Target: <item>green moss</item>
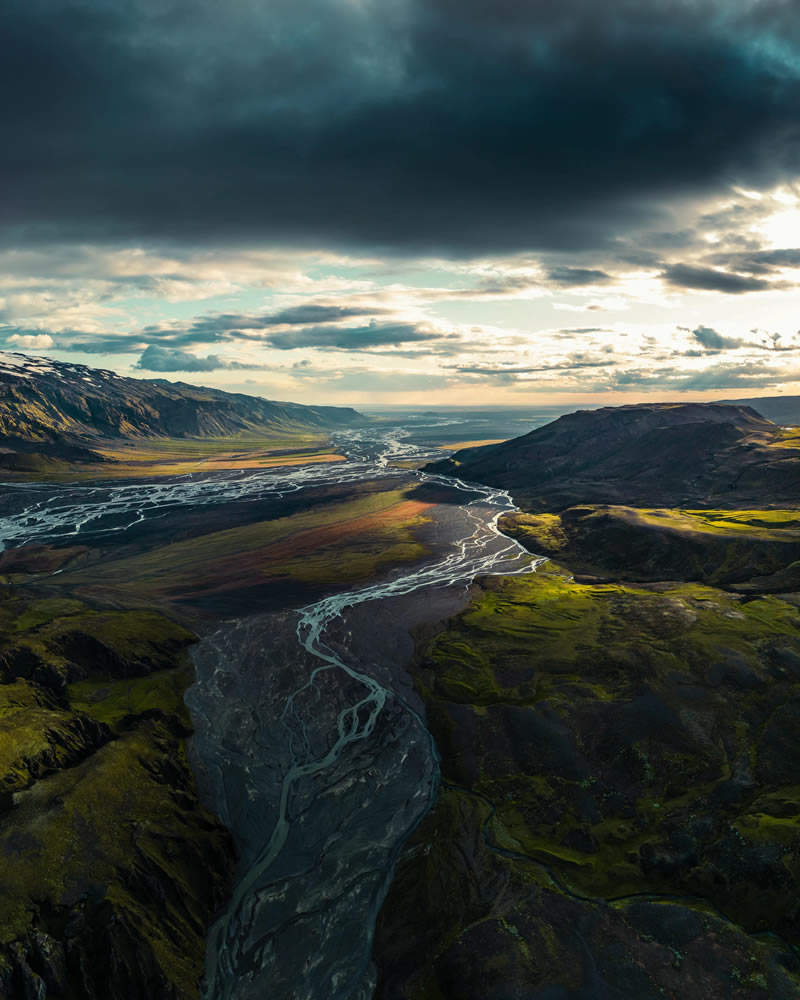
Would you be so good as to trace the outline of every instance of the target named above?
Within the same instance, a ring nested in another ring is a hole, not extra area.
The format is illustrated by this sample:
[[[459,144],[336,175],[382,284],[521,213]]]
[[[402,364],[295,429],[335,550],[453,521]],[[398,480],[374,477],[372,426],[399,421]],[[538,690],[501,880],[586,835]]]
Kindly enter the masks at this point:
[[[554,556],[561,552],[568,544],[568,538],[563,529],[559,515],[551,514],[515,514],[502,516],[497,524],[502,531],[523,542],[530,550]]]
[[[135,940],[138,954],[180,998],[197,997],[206,929],[224,894],[233,861],[226,836],[216,820],[199,806],[181,737],[190,727],[183,695],[193,676],[185,651],[194,634],[159,614],[148,612],[96,612],[76,600],[36,599],[20,589],[0,606],[0,638],[38,657],[38,673],[60,664],[64,671],[89,675],[56,693],[33,681],[22,679],[0,685],[0,852],[7,861],[0,868],[0,960],[12,961],[18,944],[24,950],[34,932],[62,933],[49,925],[50,913],[64,913],[57,926],[80,911],[89,950],[121,927],[121,948]]]
[[[105,678],[94,678],[68,685],[68,696],[72,708],[116,729],[124,719],[155,711],[178,718],[184,726],[189,726],[189,715],[183,700],[184,693],[193,681],[193,669],[188,664],[183,666],[141,677],[112,681]]]
[[[56,907],[100,891],[119,913],[127,916],[152,948],[159,966],[183,996],[196,996],[203,955],[203,914],[208,911],[207,886],[221,877],[195,867],[220,837],[209,817],[200,823],[175,794],[176,786],[191,789],[191,779],[183,759],[175,753],[177,744],[162,723],[149,723],[108,744],[82,764],[37,783],[31,790],[20,795],[13,812],[6,817],[0,836],[0,848],[8,861],[0,869],[0,942],[8,943],[27,934],[39,907]],[[156,877],[165,894],[164,904],[143,897],[121,875],[134,864]],[[174,775],[167,779],[166,758]]]
[[[800,516],[796,510],[746,510],[740,511],[637,508],[607,505],[573,507],[557,515],[510,514],[500,521],[503,531],[519,539],[530,551],[557,557],[575,572],[586,575],[639,580],[674,579],[698,580],[713,585],[739,584],[778,573],[787,576],[786,566],[800,561]],[[800,574],[761,588],[766,590],[795,589],[800,582]]]
[[[7,794],[16,792],[29,786],[42,774],[71,764],[92,750],[97,743],[102,741],[102,734],[87,727],[71,712],[58,705],[51,694],[26,681],[19,680],[12,684],[0,685],[0,792]]]
[[[734,796],[726,807],[725,789],[744,771],[766,766],[757,746],[768,710],[759,706],[773,680],[771,652],[780,643],[800,656],[800,616],[793,605],[772,596],[749,600],[699,584],[625,585],[579,585],[551,566],[548,572],[485,582],[479,598],[430,643],[418,683],[441,748],[445,778],[459,784],[464,754],[474,759],[479,775],[472,786],[497,807],[486,833],[495,845],[552,867],[570,890],[585,897],[610,899],[647,891],[662,892],[678,878],[682,893],[706,895],[745,923],[766,919],[771,927],[790,907],[788,896],[770,895],[757,909],[745,902],[760,877],[749,852],[781,844],[784,862],[768,861],[778,879],[785,864],[800,877],[800,802],[795,788],[758,799],[759,809],[749,809]],[[722,847],[713,847],[714,826],[701,819],[708,812],[731,821]],[[465,730],[447,725],[451,705],[470,707],[473,721]],[[716,886],[708,873],[732,865],[736,871],[730,884]],[[529,729],[518,715],[517,729],[508,731],[507,710],[530,713]],[[700,833],[680,838],[696,816]]]
[[[79,601],[68,598],[50,598],[34,601],[25,607],[24,611],[14,619],[13,627],[15,631],[22,632],[38,628],[51,623],[55,620],[86,612],[86,605]]]

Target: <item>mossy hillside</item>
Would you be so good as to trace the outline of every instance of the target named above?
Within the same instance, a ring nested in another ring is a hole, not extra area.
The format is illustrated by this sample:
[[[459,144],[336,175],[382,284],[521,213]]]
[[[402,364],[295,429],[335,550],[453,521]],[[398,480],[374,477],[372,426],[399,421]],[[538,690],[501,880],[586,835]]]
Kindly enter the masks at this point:
[[[569,892],[607,900],[638,893],[693,896],[752,932],[773,931],[800,945],[796,903],[800,878],[800,834],[793,763],[800,740],[800,619],[794,606],[771,596],[749,601],[702,585],[577,585],[557,572],[542,572],[526,577],[486,580],[479,599],[432,642],[417,680],[441,752],[444,779],[482,796],[496,808],[486,833],[494,844],[550,866]]]
[[[228,844],[224,834],[197,805],[181,742],[164,721],[151,721],[118,737],[73,769],[51,775],[21,795],[0,829],[0,845],[7,862],[0,870],[0,942],[6,945],[26,937],[35,928],[48,933],[47,915],[61,913],[68,924],[91,899],[94,908],[109,912],[135,932],[144,967],[163,977],[162,988],[182,997],[196,997],[204,949],[204,922],[223,898]],[[112,956],[97,956],[101,965],[92,975],[97,980],[110,967]],[[89,951],[102,947],[102,937],[80,943]],[[135,967],[127,970],[135,981],[143,972]],[[111,981],[110,987],[119,990],[121,983]]]
[[[378,918],[374,950],[379,972],[376,996],[380,1000],[481,1000],[487,997],[536,996],[582,1000],[616,996],[653,1000],[679,996],[691,1000],[790,1000],[798,995],[800,982],[776,960],[776,946],[768,941],[758,942],[721,916],[691,900],[635,898],[612,903],[568,893],[552,868],[495,842],[490,804],[478,795],[444,785],[436,805],[413,836],[398,866],[390,891]]]
[[[112,612],[98,611],[79,601],[69,598],[48,598],[37,600],[17,595],[13,588],[0,589],[0,670],[9,677],[25,677],[61,693],[67,683],[99,670],[110,676],[137,676],[175,666],[175,660],[195,639],[191,632],[157,612],[143,611]]]
[[[45,774],[72,765],[94,751],[111,737],[105,726],[97,725],[95,720],[62,707],[50,691],[23,680],[18,680],[13,683],[0,685],[0,812],[10,808],[12,794],[28,787]]]
[[[145,676],[110,682],[105,677],[96,677],[71,684],[67,688],[70,705],[74,711],[78,711],[107,726],[117,729],[124,727],[129,719],[155,713],[159,713],[179,719],[182,725],[189,726],[189,715],[183,700],[184,693],[193,681],[193,669],[189,663],[171,669],[163,670]]]
[[[198,997],[206,928],[225,895],[234,860],[227,835],[216,820],[199,805],[183,747],[190,723],[182,695],[192,678],[185,647],[194,639],[187,630],[156,613],[98,612],[73,599],[43,598],[15,589],[0,606],[0,631],[4,645],[23,642],[65,666],[59,680],[79,677],[74,683],[54,683],[50,672],[38,681],[6,677],[0,688],[0,772],[6,792],[0,830],[0,849],[9,862],[0,868],[0,995],[39,995],[121,1000],[134,996]]]
[[[684,579],[729,586],[779,573],[786,575],[786,567],[800,560],[800,510],[744,510],[740,511],[645,509],[611,506],[579,506],[557,514],[513,514],[501,519],[501,528],[532,551],[554,557],[578,573],[638,580]],[[785,580],[779,586],[765,586],[763,590],[784,590]],[[800,582],[800,573],[795,573],[795,583]]]

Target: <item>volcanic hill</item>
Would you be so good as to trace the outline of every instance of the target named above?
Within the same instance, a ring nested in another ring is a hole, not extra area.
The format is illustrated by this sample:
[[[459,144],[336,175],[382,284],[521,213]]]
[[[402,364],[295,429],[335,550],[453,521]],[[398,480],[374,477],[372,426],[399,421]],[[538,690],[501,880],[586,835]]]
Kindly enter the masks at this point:
[[[509,489],[524,510],[559,510],[577,503],[599,503],[670,506],[741,506],[742,502],[800,501],[800,455],[793,432],[777,426],[748,406],[698,403],[661,403],[629,405],[573,412],[516,439],[494,445],[462,449],[448,459],[428,465],[426,469]]]

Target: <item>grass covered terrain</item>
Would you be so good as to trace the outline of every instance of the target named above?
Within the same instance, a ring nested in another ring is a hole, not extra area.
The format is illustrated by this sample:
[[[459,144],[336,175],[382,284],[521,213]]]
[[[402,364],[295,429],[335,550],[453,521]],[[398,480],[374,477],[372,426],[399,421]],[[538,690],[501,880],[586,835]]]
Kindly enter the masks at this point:
[[[203,608],[212,597],[217,609],[249,592],[258,593],[261,600],[267,599],[271,588],[294,587],[299,595],[303,589],[367,581],[388,566],[421,560],[429,553],[417,534],[427,522],[427,511],[435,504],[412,496],[415,484],[387,490],[378,483],[356,485],[349,490],[349,498],[267,521],[260,521],[206,534],[162,546],[142,554],[109,561],[60,575],[59,584],[91,596],[130,605],[156,606],[173,605],[188,609]]]
[[[98,460],[75,462],[52,456],[21,453],[7,460],[2,475],[8,479],[34,479],[38,481],[68,481],[100,479],[119,479],[181,475],[193,472],[275,467],[345,460],[329,444],[329,435],[299,430],[286,431],[271,433],[242,433],[220,437],[196,438],[174,438],[162,437],[101,442],[92,449]]]
[[[39,598],[26,590],[3,588],[0,603],[0,847],[5,862],[0,868],[0,994],[11,997],[40,995],[122,1000],[135,982],[155,996],[196,997],[202,968],[205,931],[226,892],[234,860],[226,832],[199,804],[183,747],[190,725],[182,694],[192,675],[186,651],[194,635],[155,612],[97,612],[75,599]]]
[[[376,949],[383,979],[377,995],[422,998],[534,995],[537,988],[561,989],[541,996],[600,997],[776,998],[800,996],[798,889],[800,885],[800,808],[795,761],[800,731],[800,615],[794,605],[774,596],[747,598],[695,583],[579,585],[551,563],[529,577],[485,579],[473,605],[447,625],[426,650],[416,678],[442,758],[443,792],[402,865],[380,920]],[[408,926],[423,938],[406,948]]]
[[[691,510],[637,508],[609,505],[580,505],[555,514],[515,514],[504,517],[500,527],[532,551],[554,557],[578,573],[637,580],[690,579],[725,586],[740,586],[752,590],[781,592],[800,585],[800,513],[797,509]]]

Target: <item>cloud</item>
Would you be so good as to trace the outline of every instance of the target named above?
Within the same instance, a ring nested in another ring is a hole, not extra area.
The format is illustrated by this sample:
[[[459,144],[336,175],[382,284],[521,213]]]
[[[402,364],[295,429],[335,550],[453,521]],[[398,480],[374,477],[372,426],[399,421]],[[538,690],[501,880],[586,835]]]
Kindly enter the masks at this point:
[[[256,370],[266,367],[261,365],[236,362],[227,360],[215,355],[210,355],[204,358],[195,356],[178,349],[150,345],[145,350],[138,361],[133,367],[138,370],[157,372],[209,372],[223,369],[230,370]]]
[[[746,276],[699,266],[677,264],[669,267],[664,271],[662,276],[668,285],[683,289],[717,291],[732,294],[769,290],[777,286],[773,283],[756,277]]]
[[[669,368],[649,370],[643,369],[628,369],[615,372],[601,384],[603,389],[642,391],[706,392],[720,390],[762,388],[800,381],[800,371],[786,371],[772,367],[750,364],[726,364],[712,365],[700,372],[687,372],[681,369]]]
[[[613,278],[603,270],[561,266],[550,269],[547,276],[550,282],[561,287],[581,287],[585,286],[611,283]]]
[[[7,338],[7,342],[22,347],[30,349],[41,349],[53,347],[55,343],[52,337],[46,333],[38,333],[26,334],[14,333]]]
[[[706,349],[715,351],[739,348],[745,345],[745,342],[741,339],[723,336],[713,329],[705,326],[700,326],[692,331],[692,337]]]
[[[773,250],[755,250],[748,252],[716,254],[712,259],[717,264],[724,267],[730,267],[737,271],[752,274],[768,275],[781,268],[794,269],[800,268],[800,249],[775,249]]]
[[[690,334],[693,339],[703,347],[704,351],[691,350],[682,352],[678,352],[677,356],[692,357],[701,356],[705,353],[746,348],[753,350],[776,352],[795,352],[800,350],[800,343],[781,343],[782,335],[776,332],[772,333],[758,329],[752,329],[750,333],[762,339],[758,341],[749,341],[744,339],[722,335],[714,329],[700,324],[694,331],[686,327],[677,327],[682,331]]]
[[[468,364],[446,366],[455,373],[460,381],[515,387],[529,385],[531,379],[525,376],[550,376],[561,373],[568,375],[572,373],[592,369],[608,368],[610,363],[608,358],[601,359],[584,353],[575,353],[565,359],[537,365],[515,366]]]
[[[19,242],[128,240],[353,245],[471,254],[536,247],[562,249],[609,246],[624,230],[669,228],[663,202],[706,195],[732,182],[762,189],[796,171],[796,114],[800,89],[800,10],[782,0],[703,0],[609,0],[599,17],[596,0],[563,0],[558,4],[476,0],[322,0],[221,4],[203,0],[109,4],[104,0],[32,1],[0,5],[0,88],[6,94],[0,183],[6,194],[4,237]]]
[[[278,312],[262,314],[234,313],[211,314],[197,318],[185,329],[195,342],[222,340],[225,335],[242,331],[268,330],[275,327],[333,323],[357,317],[381,315],[388,311],[376,305],[341,306],[334,304],[309,303],[288,308]],[[163,331],[153,327],[150,332],[170,334],[169,330]]]
[[[300,325],[330,323],[346,320],[356,317],[381,314],[388,310],[377,307],[353,306],[340,306],[332,304],[305,304],[285,309],[263,317],[259,321],[261,326],[266,327],[284,325]]]
[[[580,335],[603,332],[609,332],[607,328],[599,327],[575,327],[571,328],[560,328],[555,334],[556,337],[562,338],[570,338],[576,335]]]
[[[341,327],[330,325],[307,327],[289,332],[269,334],[265,339],[269,345],[280,350],[289,350],[299,348],[322,348],[346,351],[362,351],[367,349],[408,343],[458,339],[456,334],[440,332],[420,324],[410,323],[373,323],[362,327]]]

